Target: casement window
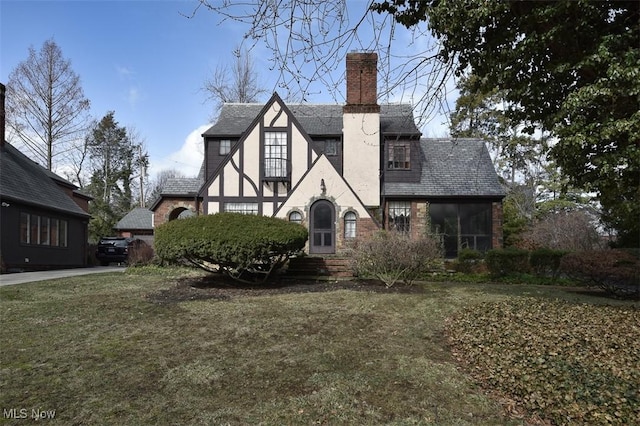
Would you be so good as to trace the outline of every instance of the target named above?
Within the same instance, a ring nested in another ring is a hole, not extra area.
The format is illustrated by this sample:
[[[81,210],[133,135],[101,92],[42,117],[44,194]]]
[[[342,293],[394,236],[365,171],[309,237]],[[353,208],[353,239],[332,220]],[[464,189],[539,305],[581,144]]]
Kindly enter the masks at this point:
[[[289,214],[289,221],[294,223],[301,224],[302,222],[302,215],[301,213],[297,211],[294,211]]]
[[[229,202],[224,204],[224,212],[236,213],[249,214],[258,215],[258,203],[241,203]]]
[[[67,221],[32,214],[20,213],[20,241],[22,244],[39,245],[47,245],[55,247],[67,247]]]
[[[404,233],[410,233],[411,204],[409,201],[390,201],[388,204],[388,219],[389,229]]]
[[[410,142],[390,142],[388,149],[388,156],[387,169],[410,169]]]
[[[288,174],[288,170],[287,166],[288,162],[287,141],[287,132],[278,132],[271,131],[265,132],[264,153],[264,174],[265,178],[286,178]]]
[[[231,141],[229,140],[220,140],[219,151],[219,155],[227,155],[230,151],[231,145]]]
[[[325,155],[330,156],[334,156],[338,155],[338,141],[336,140],[326,140],[325,143],[325,149],[324,151]]]
[[[344,216],[344,238],[355,238],[356,234],[357,218],[355,212],[347,212]]]
[[[429,210],[432,232],[441,237],[446,257],[456,257],[460,249],[467,248],[482,251],[491,250],[492,242],[492,203],[430,203]]]

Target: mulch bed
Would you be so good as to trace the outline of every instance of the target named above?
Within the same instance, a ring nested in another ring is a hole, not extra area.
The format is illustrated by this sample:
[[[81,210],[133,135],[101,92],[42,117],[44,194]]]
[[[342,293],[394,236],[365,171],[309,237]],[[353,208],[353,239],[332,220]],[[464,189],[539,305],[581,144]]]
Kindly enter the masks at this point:
[[[157,304],[170,304],[193,300],[204,300],[211,299],[223,301],[243,297],[265,296],[279,294],[324,292],[345,289],[349,290],[382,293],[424,293],[423,287],[418,285],[408,285],[400,283],[388,288],[381,281],[373,280],[342,280],[336,281],[293,278],[281,279],[262,284],[249,285],[237,282],[223,276],[213,275],[204,277],[180,279],[173,287],[146,295],[147,299]]]

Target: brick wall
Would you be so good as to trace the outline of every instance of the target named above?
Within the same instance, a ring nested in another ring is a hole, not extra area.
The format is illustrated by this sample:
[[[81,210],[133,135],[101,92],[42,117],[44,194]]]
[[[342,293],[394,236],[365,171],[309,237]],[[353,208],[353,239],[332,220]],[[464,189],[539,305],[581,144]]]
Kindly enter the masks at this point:
[[[158,226],[169,221],[172,217],[172,212],[176,216],[174,212],[177,210],[182,211],[186,209],[196,213],[202,214],[202,205],[200,202],[199,211],[196,210],[196,204],[194,200],[175,197],[173,198],[163,198],[162,200],[154,212],[154,226]]]

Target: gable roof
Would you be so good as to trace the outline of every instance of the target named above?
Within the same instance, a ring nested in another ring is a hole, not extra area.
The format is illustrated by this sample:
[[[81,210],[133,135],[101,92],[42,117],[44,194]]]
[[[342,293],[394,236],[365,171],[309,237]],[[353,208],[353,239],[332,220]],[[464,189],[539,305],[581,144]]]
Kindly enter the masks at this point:
[[[138,229],[136,230],[146,229],[150,230],[153,229],[152,219],[153,215],[152,211],[146,208],[137,207],[139,208],[135,208],[125,215],[114,227],[115,230]]]
[[[420,139],[422,170],[419,182],[384,182],[384,196],[389,197],[417,196],[426,197],[489,197],[502,198],[506,193],[499,181],[489,154],[484,142],[479,139],[424,139]]]
[[[298,121],[307,134],[311,136],[335,136],[342,135],[343,123],[343,106],[334,104],[286,104],[287,107]],[[239,137],[247,130],[257,116],[261,114],[265,104],[253,104],[227,103],[222,106],[217,122],[205,132],[202,136],[218,136]],[[387,104],[381,106],[380,117],[381,130],[383,134],[396,134],[419,135],[420,131],[416,127],[411,106],[407,104]]]
[[[86,217],[90,216],[63,191],[54,181],[65,182],[73,188],[76,186],[32,161],[10,144],[5,142],[0,149],[0,198],[11,200],[38,207],[78,216]]]

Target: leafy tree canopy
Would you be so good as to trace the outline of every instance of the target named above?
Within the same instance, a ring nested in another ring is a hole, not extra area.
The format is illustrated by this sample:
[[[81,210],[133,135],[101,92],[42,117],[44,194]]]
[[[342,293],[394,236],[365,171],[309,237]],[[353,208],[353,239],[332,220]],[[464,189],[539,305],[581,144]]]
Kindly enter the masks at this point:
[[[507,115],[527,125],[526,130],[532,133],[536,128],[552,132],[558,140],[549,153],[574,185],[596,192],[603,208],[603,219],[617,229],[620,243],[626,245],[640,245],[640,83],[640,1],[590,1],[584,0],[530,1],[434,0],[430,1],[394,0],[375,2],[371,7],[374,11],[391,14],[397,22],[409,27],[427,20],[432,33],[441,40],[440,59],[446,62],[456,59],[458,76],[470,72],[476,76],[474,89],[480,93],[490,93],[497,88],[509,103]]]

